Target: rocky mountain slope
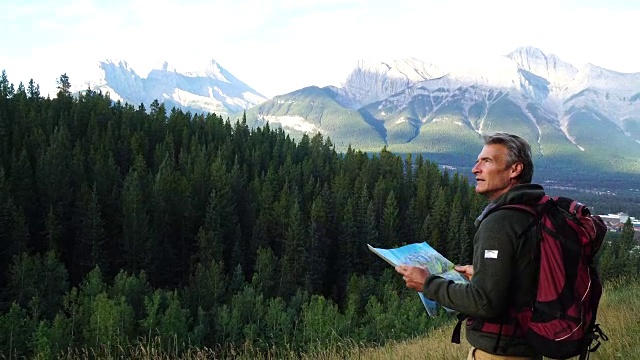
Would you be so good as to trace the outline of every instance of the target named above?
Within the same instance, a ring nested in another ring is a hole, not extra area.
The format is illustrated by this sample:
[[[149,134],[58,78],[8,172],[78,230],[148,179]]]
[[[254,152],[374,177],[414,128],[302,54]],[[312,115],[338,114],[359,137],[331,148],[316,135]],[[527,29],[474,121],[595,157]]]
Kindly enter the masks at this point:
[[[328,87],[311,91],[307,88],[273,98],[247,111],[247,119],[255,126],[268,122],[281,126],[294,136],[318,132],[331,139],[338,149],[344,149],[349,145],[369,151],[378,151],[382,146],[399,153],[425,153],[439,161],[456,163],[475,155],[481,147],[481,135],[499,131],[514,132],[528,139],[534,147],[534,154],[545,168],[555,169],[568,162],[590,170],[613,168],[622,173],[640,172],[640,73],[624,74],[589,64],[579,69],[555,56],[530,47],[518,48],[508,55],[485,58],[470,58],[466,64],[451,66],[427,64],[413,59],[376,64],[359,63],[342,87]]]

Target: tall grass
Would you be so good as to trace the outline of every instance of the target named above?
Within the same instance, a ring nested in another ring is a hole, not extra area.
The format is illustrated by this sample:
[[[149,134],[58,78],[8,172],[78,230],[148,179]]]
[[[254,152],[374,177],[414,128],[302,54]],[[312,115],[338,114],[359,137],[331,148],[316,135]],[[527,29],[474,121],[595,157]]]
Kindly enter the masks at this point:
[[[616,280],[606,283],[597,318],[598,322],[610,340],[604,341],[597,351],[590,354],[590,359],[640,359],[640,284],[637,277]],[[465,359],[469,349],[469,344],[456,345],[449,342],[454,321],[450,325],[446,325],[423,338],[396,344],[391,344],[379,349],[370,349],[357,355],[364,359]]]
[[[409,360],[428,359],[438,360],[465,359],[470,346],[464,342],[460,345],[450,343],[451,332],[455,323],[453,317],[449,322],[431,332],[426,336],[402,342],[388,342],[382,347],[365,346],[347,341],[321,349],[309,354],[300,354],[288,349],[272,349],[267,352],[260,352],[250,346],[225,350],[217,349],[191,349],[182,354],[166,352],[158,341],[148,341],[138,345],[125,348],[84,349],[67,353],[62,358],[69,359],[172,359],[275,359],[332,360],[351,359],[366,360],[405,359]],[[590,355],[590,359],[640,359],[640,284],[636,277],[613,281],[606,283],[598,315],[598,322],[609,337],[609,341],[603,342],[599,349]]]

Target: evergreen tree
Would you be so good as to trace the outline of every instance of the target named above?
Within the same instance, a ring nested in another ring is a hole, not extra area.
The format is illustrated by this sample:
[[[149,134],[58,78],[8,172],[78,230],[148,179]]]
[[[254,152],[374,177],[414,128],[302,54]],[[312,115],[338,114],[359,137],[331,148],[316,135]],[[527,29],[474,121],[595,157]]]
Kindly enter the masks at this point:
[[[449,212],[448,229],[446,240],[447,257],[453,261],[464,257],[465,254],[461,254],[462,248],[462,244],[465,240],[462,237],[462,229],[467,225],[463,223],[461,212],[461,196],[458,191],[454,196],[452,204]],[[458,178],[454,176],[454,180]]]
[[[71,94],[70,90],[71,88],[71,84],[68,76],[65,72],[57,81],[57,89],[59,90],[58,95],[62,94],[68,96],[72,95]]]
[[[34,80],[32,79],[31,78],[28,84],[28,92],[29,98],[34,99],[36,99],[40,97],[40,89],[39,85],[35,84]]]
[[[183,199],[189,197],[182,197],[181,180],[175,169],[172,158],[169,153],[165,153],[164,159],[155,177],[151,193],[150,221],[152,232],[149,237],[150,260],[149,269],[149,274],[152,284],[157,285],[176,284],[183,268],[179,260],[183,250],[180,246],[185,234],[181,231],[183,223],[181,218],[185,215],[183,207],[185,206]]]
[[[232,187],[232,179],[225,163],[222,157],[218,156],[214,162],[211,171],[213,188],[215,192],[215,202],[213,205],[219,217],[220,238],[222,247],[220,255],[227,259],[231,257],[234,245],[233,241],[235,238],[235,231],[238,221],[236,214],[234,193]],[[207,219],[209,219],[209,209],[207,209]]]
[[[470,226],[469,225],[460,227],[460,247],[459,256],[456,260],[456,264],[472,264],[473,244],[473,237],[469,235],[466,229]],[[470,221],[465,217],[462,223],[466,224]]]
[[[8,243],[5,250],[8,254],[8,258],[20,255],[30,249],[29,243],[30,237],[30,232],[26,217],[22,208],[16,208],[10,198],[6,206],[6,208],[10,214],[10,231],[9,235],[6,239]]]
[[[447,258],[448,256],[446,249],[446,239],[448,220],[449,219],[448,210],[449,206],[446,199],[445,187],[438,185],[434,191],[435,195],[434,204],[428,218],[429,219],[428,224],[429,229],[427,241],[431,244],[433,248]]]
[[[392,190],[387,197],[383,211],[381,223],[381,232],[382,246],[386,248],[397,247],[399,244],[398,234],[399,228],[398,207],[395,195]]]
[[[93,268],[97,266],[104,271],[110,267],[105,248],[105,243],[104,222],[102,218],[102,212],[96,191],[95,183],[92,190],[85,188],[83,189],[78,210],[80,221],[80,227],[77,240],[77,252],[75,258],[77,262],[77,275],[82,277],[86,274]]]
[[[374,206],[372,202],[369,202],[369,204],[366,208],[362,225],[362,244],[370,244],[376,247],[379,247],[381,242],[375,221],[375,217]],[[365,266],[368,270],[368,273],[379,273],[384,268],[385,264],[374,257],[367,257],[367,262]]]
[[[322,293],[324,289],[324,283],[328,269],[328,248],[327,227],[328,227],[325,204],[321,196],[317,196],[312,204],[311,208],[309,234],[309,242],[306,263],[307,270],[306,275],[306,288],[311,293]]]
[[[71,186],[69,160],[71,156],[70,138],[66,127],[58,126],[53,129],[53,133],[50,137],[49,145],[42,149],[43,154],[37,157],[36,178],[38,202],[45,210],[39,208],[37,219],[44,219],[47,212],[53,207],[53,215],[59,222],[62,231],[61,238],[63,243],[61,255],[63,260],[68,266],[75,267],[74,263],[85,260],[75,258],[74,243],[79,222],[74,217],[74,211],[77,205],[83,199],[75,199],[79,194],[75,193]],[[70,270],[72,282],[79,281],[80,277]],[[36,222],[35,226],[40,229],[44,227]]]
[[[131,168],[124,181],[122,193],[122,212],[123,216],[122,223],[122,248],[124,264],[124,268],[134,273],[144,269],[148,270],[151,260],[148,255],[151,249],[148,248],[150,235],[149,224],[149,218],[145,203],[145,197],[143,188],[145,184],[141,172],[144,168],[144,164],[141,157],[137,157],[138,166]]]
[[[337,250],[335,255],[338,259],[336,262],[336,272],[339,277],[338,282],[339,297],[346,288],[348,280],[354,272],[362,272],[365,270],[363,264],[364,262],[363,257],[366,255],[361,252],[359,248],[365,249],[358,242],[358,229],[355,218],[355,206],[356,200],[352,197],[350,197],[343,212],[343,220],[341,223],[341,229],[338,241]]]
[[[258,250],[258,254],[251,283],[251,286],[257,291],[255,292],[262,294],[266,299],[275,297],[275,288],[277,276],[277,259],[270,248],[263,248]]]
[[[47,251],[52,251],[56,253],[60,253],[62,245],[62,239],[61,241],[62,233],[62,229],[59,221],[54,211],[53,206],[50,206],[47,215],[45,222],[45,230],[44,234],[46,238],[46,247]]]
[[[205,221],[203,225],[198,232],[197,239],[198,250],[197,255],[197,261],[206,264],[212,261],[221,263],[225,260],[224,251],[224,244],[222,228],[222,223],[219,198],[216,193],[216,190],[212,190],[209,199]]]
[[[13,157],[11,165],[11,172],[6,174],[8,183],[4,186],[10,186],[12,197],[16,206],[22,208],[29,223],[34,224],[34,220],[42,212],[39,208],[39,199],[36,194],[36,185],[34,179],[34,172],[26,149],[22,148],[19,157]],[[38,244],[34,244],[34,247],[39,248]],[[6,200],[1,203],[7,204]]]
[[[280,279],[278,286],[278,293],[287,298],[293,294],[295,289],[302,285],[305,279],[308,270],[304,260],[307,258],[306,249],[304,245],[304,241],[306,237],[304,224],[298,203],[296,202],[291,209],[289,220],[289,225],[283,243],[283,252],[281,260]]]
[[[6,250],[8,244],[6,239],[9,239],[12,227],[11,215],[12,207],[9,207],[9,197],[10,193],[5,177],[4,169],[0,163],[0,239],[2,239],[5,244],[5,249],[0,249],[0,288],[6,283],[5,277],[7,266],[10,262],[12,254]]]

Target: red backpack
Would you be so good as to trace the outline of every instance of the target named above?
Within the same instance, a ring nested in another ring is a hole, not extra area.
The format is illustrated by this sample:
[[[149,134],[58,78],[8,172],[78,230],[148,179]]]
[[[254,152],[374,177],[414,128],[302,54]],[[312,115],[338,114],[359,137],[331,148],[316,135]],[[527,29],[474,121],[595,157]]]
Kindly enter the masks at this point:
[[[539,239],[536,255],[539,266],[538,288],[536,297],[532,305],[524,309],[510,309],[511,324],[484,322],[481,330],[499,335],[493,352],[497,352],[501,335],[513,335],[525,337],[534,350],[541,355],[556,359],[565,359],[580,355],[581,360],[600,346],[600,339],[607,341],[607,337],[596,323],[596,315],[602,292],[602,285],[595,267],[594,258],[600,248],[607,231],[606,225],[598,215],[592,215],[586,206],[569,198],[544,196],[536,205],[511,204],[503,206],[498,209],[518,209],[530,213],[534,218],[530,225],[520,234],[520,238],[536,225]],[[460,320],[451,341],[459,343]]]

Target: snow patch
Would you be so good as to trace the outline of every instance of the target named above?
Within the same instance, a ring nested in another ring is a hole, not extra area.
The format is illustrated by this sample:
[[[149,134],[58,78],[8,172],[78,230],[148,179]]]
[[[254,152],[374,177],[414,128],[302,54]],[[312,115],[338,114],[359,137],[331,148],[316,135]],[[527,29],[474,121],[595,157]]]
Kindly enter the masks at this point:
[[[451,121],[455,123],[460,123],[458,124],[462,125],[462,123],[458,122],[456,117],[446,116],[437,116],[439,117],[434,117],[432,120],[433,123],[447,121]]]
[[[176,88],[170,96],[167,93],[163,94],[163,98],[169,98],[173,100],[183,107],[201,107],[201,108],[211,112],[227,112],[222,102],[215,99],[203,96],[196,95],[186,91]]]
[[[584,148],[583,148],[577,144],[574,137],[569,133],[568,128],[568,118],[569,117],[566,116],[562,117],[560,123],[560,127],[564,134],[567,139],[573,144],[581,150],[584,151]]]
[[[298,116],[279,116],[269,115],[265,116],[264,115],[257,117],[261,120],[271,123],[278,123],[284,128],[288,128],[307,133],[323,132],[315,124],[308,122],[305,118]]]
[[[252,107],[253,106],[258,105],[266,101],[267,99],[254,93],[250,92],[242,92],[242,97],[249,102],[248,107]]]

